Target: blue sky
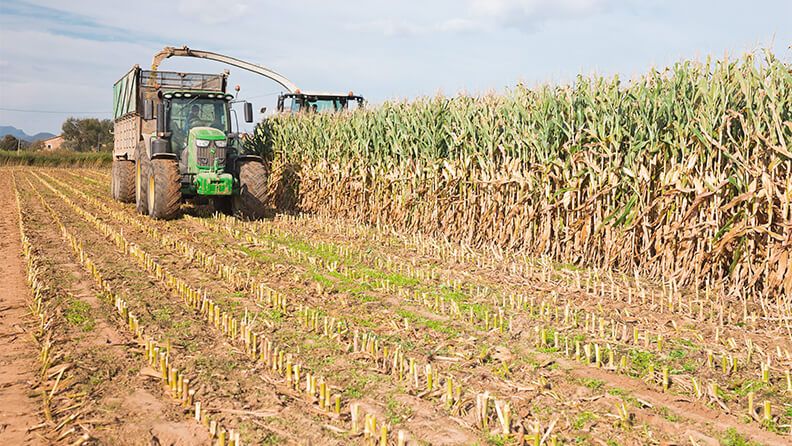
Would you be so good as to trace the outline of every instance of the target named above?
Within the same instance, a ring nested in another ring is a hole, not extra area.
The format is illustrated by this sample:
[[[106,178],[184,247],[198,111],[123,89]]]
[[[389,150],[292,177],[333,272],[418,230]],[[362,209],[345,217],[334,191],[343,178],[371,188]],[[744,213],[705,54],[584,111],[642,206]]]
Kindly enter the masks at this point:
[[[70,1],[0,0],[0,125],[14,125],[30,134],[42,131],[58,133],[63,120],[69,116],[110,117],[113,83],[134,64],[149,66],[153,54],[165,45],[191,47],[224,53],[273,68],[307,90],[355,91],[364,95],[374,104],[386,100],[438,94],[476,94],[503,90],[520,82],[531,84],[569,82],[577,73],[619,74],[630,79],[654,67],[664,67],[680,59],[737,54],[770,45],[783,60],[792,61],[792,0],[715,1],[647,0],[409,0],[394,1],[370,0],[196,0],[115,2],[106,0]],[[273,108],[279,87],[275,83],[231,67],[231,83],[242,85],[240,97],[248,97],[257,107]],[[213,62],[173,59],[163,62],[162,70],[220,72],[228,67]]]

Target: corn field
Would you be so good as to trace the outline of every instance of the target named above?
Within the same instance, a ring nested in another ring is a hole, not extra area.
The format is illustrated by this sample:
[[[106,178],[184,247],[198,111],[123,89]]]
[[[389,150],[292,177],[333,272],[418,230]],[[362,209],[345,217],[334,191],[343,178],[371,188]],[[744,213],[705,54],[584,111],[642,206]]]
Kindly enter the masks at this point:
[[[264,121],[255,138],[260,151],[273,161],[272,192],[280,207],[351,218],[366,223],[385,223],[406,231],[417,231],[480,247],[491,246],[563,262],[636,272],[706,292],[718,290],[730,300],[774,318],[792,315],[792,261],[789,257],[792,243],[792,146],[792,74],[790,65],[768,51],[731,60],[685,61],[625,83],[618,77],[578,77],[572,85],[514,88],[502,95],[421,98],[413,102],[387,102],[371,109],[340,115],[321,114],[283,115]]]

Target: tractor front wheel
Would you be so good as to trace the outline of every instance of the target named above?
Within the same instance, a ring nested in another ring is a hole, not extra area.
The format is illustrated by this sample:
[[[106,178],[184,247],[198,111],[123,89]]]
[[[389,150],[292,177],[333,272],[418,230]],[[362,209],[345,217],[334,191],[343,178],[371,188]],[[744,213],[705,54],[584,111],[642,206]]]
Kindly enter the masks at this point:
[[[150,216],[156,219],[171,219],[177,216],[180,208],[181,196],[181,175],[179,170],[178,161],[174,159],[155,159],[150,161],[150,171],[148,179],[148,211]]]
[[[240,214],[243,218],[252,219],[259,219],[264,217],[266,208],[265,204],[267,181],[267,176],[266,171],[262,162],[258,160],[246,160],[239,162],[237,171],[240,187],[239,195],[235,195],[233,199],[233,210],[235,214]]]

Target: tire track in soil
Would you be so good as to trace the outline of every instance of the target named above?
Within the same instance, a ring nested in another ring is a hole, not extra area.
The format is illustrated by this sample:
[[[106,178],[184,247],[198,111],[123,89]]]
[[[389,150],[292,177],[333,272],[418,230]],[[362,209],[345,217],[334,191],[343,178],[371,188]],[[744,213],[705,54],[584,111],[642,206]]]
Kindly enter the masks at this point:
[[[7,192],[0,194],[0,443],[34,445],[43,444],[38,437],[27,430],[43,421],[38,414],[41,407],[40,400],[36,397],[31,397],[36,380],[38,349],[32,343],[25,327],[32,321],[28,308],[30,297],[22,255],[16,203],[13,193],[7,193],[13,188],[9,169],[1,169],[0,174],[0,189]]]

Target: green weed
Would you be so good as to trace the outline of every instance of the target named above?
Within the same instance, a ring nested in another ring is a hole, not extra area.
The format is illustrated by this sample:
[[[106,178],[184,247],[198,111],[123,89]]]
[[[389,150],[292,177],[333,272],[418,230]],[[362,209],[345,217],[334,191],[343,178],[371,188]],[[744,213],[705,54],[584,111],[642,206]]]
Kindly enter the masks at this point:
[[[91,331],[95,328],[95,320],[92,315],[90,305],[82,301],[74,299],[70,301],[65,311],[65,318],[70,324],[80,328],[81,330],[86,332]]]

